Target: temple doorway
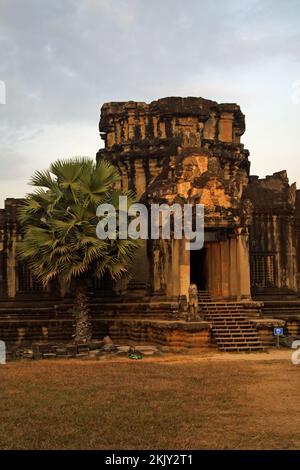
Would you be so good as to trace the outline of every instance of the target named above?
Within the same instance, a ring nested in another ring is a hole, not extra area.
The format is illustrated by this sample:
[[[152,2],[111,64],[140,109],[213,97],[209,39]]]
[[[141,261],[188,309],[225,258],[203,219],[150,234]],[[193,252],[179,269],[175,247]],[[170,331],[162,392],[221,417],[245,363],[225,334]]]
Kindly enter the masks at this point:
[[[190,282],[197,285],[198,290],[206,290],[207,286],[206,277],[206,253],[207,249],[204,247],[200,250],[190,251]]]

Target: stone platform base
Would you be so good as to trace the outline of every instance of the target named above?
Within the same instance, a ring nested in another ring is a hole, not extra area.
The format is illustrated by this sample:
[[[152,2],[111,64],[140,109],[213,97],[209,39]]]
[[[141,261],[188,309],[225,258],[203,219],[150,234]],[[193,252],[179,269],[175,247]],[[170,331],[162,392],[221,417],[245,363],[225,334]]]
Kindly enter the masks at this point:
[[[281,301],[265,301],[263,305],[262,312],[263,316],[266,316],[274,318],[280,318],[284,319],[295,318],[300,318],[300,300],[288,301],[289,300]]]
[[[94,330],[97,337],[110,336],[113,341],[120,341],[131,340],[135,342],[149,342],[158,346],[166,346],[170,348],[206,348],[211,345],[211,324],[207,321],[192,322],[178,321],[156,320],[120,319],[121,320],[102,319],[94,322]]]
[[[286,327],[286,322],[280,319],[264,318],[249,318],[250,323],[254,325],[258,332],[260,339],[262,343],[265,348],[272,347],[276,347],[276,338],[274,335],[274,327],[281,327],[285,329],[285,334],[290,334]]]
[[[201,348],[211,346],[211,323],[206,321],[193,322],[161,320],[155,319],[126,319],[98,318],[92,317],[93,329],[93,338],[97,339],[101,339],[106,336],[110,336],[113,341],[123,342],[128,340],[132,340],[136,343],[141,342],[154,344],[158,346],[166,346],[170,348]],[[28,319],[24,320],[16,319],[0,319],[0,339],[6,342],[7,348],[24,347],[30,347],[32,343],[36,341],[59,342],[67,342],[72,340],[72,335],[74,331],[74,319],[70,317],[59,317],[54,320],[38,319]]]
[[[263,306],[262,313],[264,318],[268,319],[272,319],[282,320],[284,323],[285,335],[290,336],[300,336],[300,300],[293,301],[265,301]]]

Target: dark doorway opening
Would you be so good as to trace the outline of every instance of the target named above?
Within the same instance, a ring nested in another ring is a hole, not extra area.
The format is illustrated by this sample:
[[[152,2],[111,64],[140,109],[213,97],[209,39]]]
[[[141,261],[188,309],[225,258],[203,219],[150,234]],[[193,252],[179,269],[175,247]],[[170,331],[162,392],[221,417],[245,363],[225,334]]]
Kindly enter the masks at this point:
[[[198,290],[206,290],[206,250],[205,246],[200,250],[190,250],[190,282],[197,285]]]

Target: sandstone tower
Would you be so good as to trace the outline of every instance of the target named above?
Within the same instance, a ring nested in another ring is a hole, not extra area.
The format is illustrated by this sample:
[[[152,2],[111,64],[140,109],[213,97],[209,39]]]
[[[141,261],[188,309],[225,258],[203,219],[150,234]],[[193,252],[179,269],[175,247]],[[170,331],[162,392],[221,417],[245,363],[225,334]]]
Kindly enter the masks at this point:
[[[149,241],[141,255],[143,270],[136,273],[140,283],[143,278],[147,294],[174,297],[186,295],[191,282],[196,283],[199,289],[207,289],[214,297],[233,298],[250,298],[250,275],[248,229],[250,221],[246,214],[250,207],[243,200],[243,192],[249,181],[249,153],[239,141],[245,129],[245,118],[237,104],[221,104],[201,98],[164,98],[148,104],[137,102],[105,103],[101,109],[100,132],[106,147],[98,152],[97,159],[105,158],[115,163],[120,171],[122,189],[133,189],[140,199],[147,203],[154,202],[203,204],[205,208],[205,247],[198,252],[186,251],[182,240],[165,240]]]

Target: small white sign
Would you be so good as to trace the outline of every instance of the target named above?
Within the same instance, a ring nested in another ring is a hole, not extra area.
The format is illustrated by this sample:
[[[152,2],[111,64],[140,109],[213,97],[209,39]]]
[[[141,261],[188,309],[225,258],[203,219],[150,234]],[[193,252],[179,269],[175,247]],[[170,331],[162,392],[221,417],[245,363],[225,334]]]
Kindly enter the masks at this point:
[[[275,328],[274,329],[274,335],[277,336],[283,336],[283,328],[277,327]]]

